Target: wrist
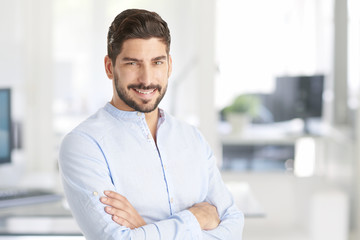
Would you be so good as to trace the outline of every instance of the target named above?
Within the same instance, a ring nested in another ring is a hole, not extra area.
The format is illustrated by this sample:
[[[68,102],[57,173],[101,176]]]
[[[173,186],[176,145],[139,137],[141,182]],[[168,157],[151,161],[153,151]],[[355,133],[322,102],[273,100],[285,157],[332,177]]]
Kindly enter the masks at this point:
[[[201,229],[202,229],[202,227],[199,221],[199,219],[195,209],[193,208],[189,208],[188,211],[194,216],[196,220],[199,224]]]
[[[220,221],[216,208],[216,207],[206,202],[202,202],[194,205],[188,209],[195,217],[197,220],[202,230],[211,230],[215,228],[219,225]]]

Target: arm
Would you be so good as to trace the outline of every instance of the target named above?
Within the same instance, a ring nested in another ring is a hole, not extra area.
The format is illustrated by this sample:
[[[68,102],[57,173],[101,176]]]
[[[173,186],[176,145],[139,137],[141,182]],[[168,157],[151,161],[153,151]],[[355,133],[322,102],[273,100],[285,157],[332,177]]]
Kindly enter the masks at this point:
[[[106,197],[101,197],[100,200],[102,203],[106,204],[105,211],[112,216],[112,220],[120,225],[133,229],[146,225],[144,220],[136,210],[125,197],[115,192],[109,191],[104,191]],[[196,218],[202,230],[210,230],[214,229],[218,226],[220,222],[216,207],[212,205],[207,202],[202,202],[194,205],[188,209]]]
[[[203,239],[215,239],[238,240],[242,239],[242,233],[244,221],[243,215],[237,208],[234,203],[232,196],[223,182],[219,171],[215,163],[215,159],[209,147],[203,139],[201,139],[205,150],[208,167],[208,176],[209,186],[205,202],[198,203],[188,209],[196,218],[202,230]],[[123,199],[125,198],[116,193],[112,193],[110,202],[106,203],[112,206],[112,212],[108,212],[111,216],[118,218],[114,221],[121,225],[124,225],[129,227],[136,226],[135,222],[138,214],[133,211],[131,207],[130,210],[125,210],[122,206],[132,205]],[[128,219],[132,219],[134,216],[134,219],[130,225],[127,221]],[[203,137],[199,134],[200,138]]]
[[[209,181],[207,196],[205,200],[216,207],[221,221],[218,227],[212,230],[208,231],[203,231],[203,239],[207,239],[212,240],[216,239],[237,240],[242,240],[242,235],[244,222],[244,218],[243,214],[236,206],[233,198],[222,179],[220,172],[216,165],[216,159],[212,152],[210,147],[204,139],[200,132],[198,131],[199,137],[204,144],[204,148],[207,156],[208,161]]]
[[[62,180],[66,196],[74,217],[83,233],[87,239],[115,239],[120,240],[124,239],[143,240],[149,239],[153,240],[162,239],[202,239],[200,226],[191,211],[185,210],[177,213],[164,220],[132,229],[125,226],[121,226],[113,221],[111,217],[104,210],[105,205],[98,200],[106,189],[116,192],[115,187],[112,182],[111,170],[109,168],[106,157],[95,140],[83,133],[74,132],[65,137],[60,150],[60,155],[59,162]]]
[[[144,220],[136,210],[125,197],[115,192],[109,191],[105,191],[104,193],[107,197],[101,197],[100,200],[103,204],[106,204],[105,210],[108,214],[112,215],[112,220],[117,223],[128,228],[133,229],[141,227],[147,224]]]
[[[216,207],[212,205],[207,202],[201,202],[192,206],[189,210],[196,218],[199,223],[202,230],[212,230],[219,226],[220,220],[217,211]]]
[[[203,231],[204,239],[218,239],[241,240],[243,222],[241,222],[242,218],[242,214],[236,215],[232,213],[234,219],[228,218],[230,216],[224,217],[223,221],[219,227],[220,220],[215,206],[207,202],[202,202],[196,204],[188,209],[196,218],[200,226]],[[133,229],[140,227],[146,224],[142,218],[132,206],[125,197],[115,192],[105,191],[106,196],[100,199],[103,203],[108,205],[105,209],[106,212],[112,216],[113,221],[123,226]]]
[[[215,163],[210,176],[209,183],[210,181],[208,193],[206,200],[207,201],[215,206],[216,206],[221,221],[218,227],[214,229],[207,231],[203,231],[203,239],[215,240],[213,239],[242,240],[242,235],[244,222],[244,218],[243,214],[239,211],[235,204],[232,196],[225,185],[217,168],[215,165]]]

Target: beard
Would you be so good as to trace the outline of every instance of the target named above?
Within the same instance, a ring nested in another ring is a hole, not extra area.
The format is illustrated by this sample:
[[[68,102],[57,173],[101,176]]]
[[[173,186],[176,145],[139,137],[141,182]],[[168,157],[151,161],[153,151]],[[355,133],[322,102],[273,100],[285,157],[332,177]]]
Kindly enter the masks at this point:
[[[117,75],[115,74],[114,78],[116,91],[120,99],[127,105],[134,110],[139,112],[148,113],[153,111],[156,109],[163,98],[165,94],[167,89],[167,85],[166,84],[164,88],[162,86],[158,85],[152,85],[146,86],[142,84],[137,84],[139,85],[133,84],[126,86],[128,87],[123,87],[119,86],[119,80]],[[140,99],[141,103],[138,103],[130,96],[129,91],[132,91],[133,88],[144,90],[152,89],[156,88],[157,89],[155,90],[159,92],[159,96],[156,99],[154,104],[149,103],[153,100],[148,100]]]

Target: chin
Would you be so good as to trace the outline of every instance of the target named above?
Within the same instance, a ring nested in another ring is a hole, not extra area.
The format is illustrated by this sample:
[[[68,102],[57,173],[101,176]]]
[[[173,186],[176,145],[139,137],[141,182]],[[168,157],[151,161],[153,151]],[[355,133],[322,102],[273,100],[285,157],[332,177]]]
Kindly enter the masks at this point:
[[[145,113],[148,113],[152,112],[157,109],[157,105],[156,107],[143,107],[135,108],[135,110]]]

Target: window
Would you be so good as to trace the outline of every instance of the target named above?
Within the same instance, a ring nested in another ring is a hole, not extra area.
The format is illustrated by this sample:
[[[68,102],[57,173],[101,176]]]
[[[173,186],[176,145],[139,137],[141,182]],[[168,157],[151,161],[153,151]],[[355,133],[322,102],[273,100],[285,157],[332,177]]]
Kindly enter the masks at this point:
[[[262,0],[217,0],[217,32],[216,36],[217,44],[217,59],[219,71],[216,82],[216,107],[219,109],[230,103],[235,96],[242,93],[270,93],[274,88],[274,80],[277,75],[296,75],[329,74],[331,66],[332,16],[332,3],[325,0],[316,1],[308,0],[276,0],[272,1]]]

